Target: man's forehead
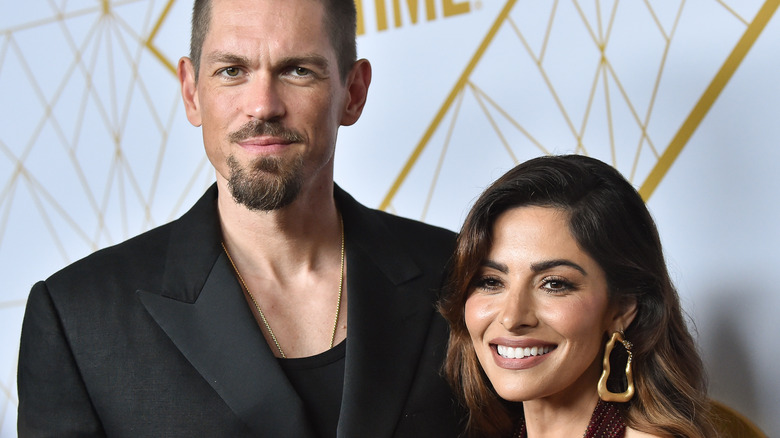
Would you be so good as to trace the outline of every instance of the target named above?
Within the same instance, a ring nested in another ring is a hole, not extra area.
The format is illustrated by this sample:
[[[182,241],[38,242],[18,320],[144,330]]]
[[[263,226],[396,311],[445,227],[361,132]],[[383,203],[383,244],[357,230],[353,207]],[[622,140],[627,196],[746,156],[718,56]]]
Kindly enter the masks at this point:
[[[258,17],[282,17],[283,12],[297,11],[298,15],[303,16],[316,16],[322,18],[326,11],[325,3],[321,0],[211,0],[211,17],[213,22],[215,16],[219,16],[218,21],[224,20],[226,16],[232,15],[236,18],[245,18],[251,15]]]
[[[273,36],[272,32],[278,32],[294,30],[298,36],[298,40],[305,41],[307,36],[313,39],[319,39],[327,35],[324,4],[318,0],[212,0],[212,7],[206,40],[213,32],[238,34],[245,32],[266,31],[268,37]]]
[[[289,62],[306,60],[319,65],[325,70],[338,67],[337,54],[326,30],[321,5],[318,12],[310,6],[322,4],[317,0],[214,0],[216,8],[212,10],[211,24],[203,42],[201,50],[201,64],[206,65],[233,63],[247,65],[261,65],[267,63]],[[243,8],[242,4],[250,4],[249,8]]]

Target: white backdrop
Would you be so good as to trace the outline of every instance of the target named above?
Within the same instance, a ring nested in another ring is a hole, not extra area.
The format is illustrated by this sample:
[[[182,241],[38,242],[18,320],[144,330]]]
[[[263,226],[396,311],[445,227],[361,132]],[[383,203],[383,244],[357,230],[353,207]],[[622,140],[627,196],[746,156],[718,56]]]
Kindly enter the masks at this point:
[[[709,373],[712,396],[744,412],[771,436],[780,435],[780,377],[774,366],[780,359],[778,310],[780,288],[773,283],[780,260],[780,207],[775,200],[780,189],[780,81],[780,16],[772,13],[778,1],[749,0],[577,1],[434,0],[434,11],[426,11],[427,1],[385,0],[383,12],[374,1],[363,0],[359,54],[371,60],[375,74],[364,116],[355,126],[341,129],[335,179],[361,202],[456,230],[477,193],[516,162],[544,153],[585,153],[612,163],[649,195],[648,204],[658,223],[673,277],[695,327]],[[204,157],[199,131],[186,123],[171,66],[188,48],[189,0],[39,0],[23,3],[0,0],[0,276],[0,437],[14,437],[17,402],[15,379],[19,332],[26,297],[32,284],[97,248],[112,244],[181,215],[214,178]],[[689,137],[676,135],[687,121],[693,129]],[[679,156],[660,158],[670,148],[681,150]]]

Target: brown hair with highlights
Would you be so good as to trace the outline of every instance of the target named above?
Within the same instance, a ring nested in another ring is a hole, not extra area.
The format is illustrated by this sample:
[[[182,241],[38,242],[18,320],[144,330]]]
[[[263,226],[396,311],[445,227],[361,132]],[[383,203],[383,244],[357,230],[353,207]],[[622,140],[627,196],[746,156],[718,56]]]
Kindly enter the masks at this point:
[[[444,371],[446,376],[469,410],[468,429],[470,436],[489,437],[508,437],[522,414],[522,405],[502,400],[494,390],[479,364],[464,320],[464,305],[472,290],[472,281],[490,248],[495,221],[504,211],[521,206],[540,206],[560,209],[568,214],[571,233],[582,249],[597,262],[606,274],[610,302],[617,305],[632,299],[637,302],[637,315],[625,331],[626,338],[633,343],[633,370],[636,392],[632,400],[624,405],[624,417],[627,425],[638,430],[677,437],[704,438],[716,436],[706,395],[706,381],[702,363],[682,312],[678,295],[669,277],[655,223],[638,193],[614,168],[596,159],[578,155],[538,157],[516,166],[486,189],[473,206],[460,232],[447,286],[438,308],[452,327]],[[625,381],[617,381],[616,392],[624,391]],[[624,357],[623,363],[612,366],[613,370],[625,369]]]

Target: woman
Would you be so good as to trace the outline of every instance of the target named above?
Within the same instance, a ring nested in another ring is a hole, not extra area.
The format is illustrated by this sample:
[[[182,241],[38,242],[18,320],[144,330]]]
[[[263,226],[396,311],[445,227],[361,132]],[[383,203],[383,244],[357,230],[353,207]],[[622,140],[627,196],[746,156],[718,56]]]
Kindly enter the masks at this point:
[[[597,160],[580,155],[540,157],[517,166],[491,185],[474,204],[460,232],[449,284],[439,308],[452,327],[445,373],[469,409],[468,430],[470,436],[487,437],[714,437],[702,364],[684,320],[677,294],[669,278],[655,224],[638,193],[615,169]]]

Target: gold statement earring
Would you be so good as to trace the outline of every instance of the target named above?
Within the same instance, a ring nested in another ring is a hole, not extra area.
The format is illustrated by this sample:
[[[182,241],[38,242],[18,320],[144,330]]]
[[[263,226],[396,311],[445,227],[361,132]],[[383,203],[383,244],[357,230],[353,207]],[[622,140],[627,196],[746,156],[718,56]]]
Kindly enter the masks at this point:
[[[622,330],[613,333],[606,345],[603,362],[603,371],[598,383],[598,395],[603,401],[612,402],[628,402],[633,396],[635,391],[631,366],[632,362],[631,342],[625,340],[624,334]],[[626,349],[627,355],[626,373],[627,387],[626,391],[622,393],[615,393],[610,391],[607,387],[607,381],[610,374],[610,355],[615,345],[616,341],[620,341]]]

